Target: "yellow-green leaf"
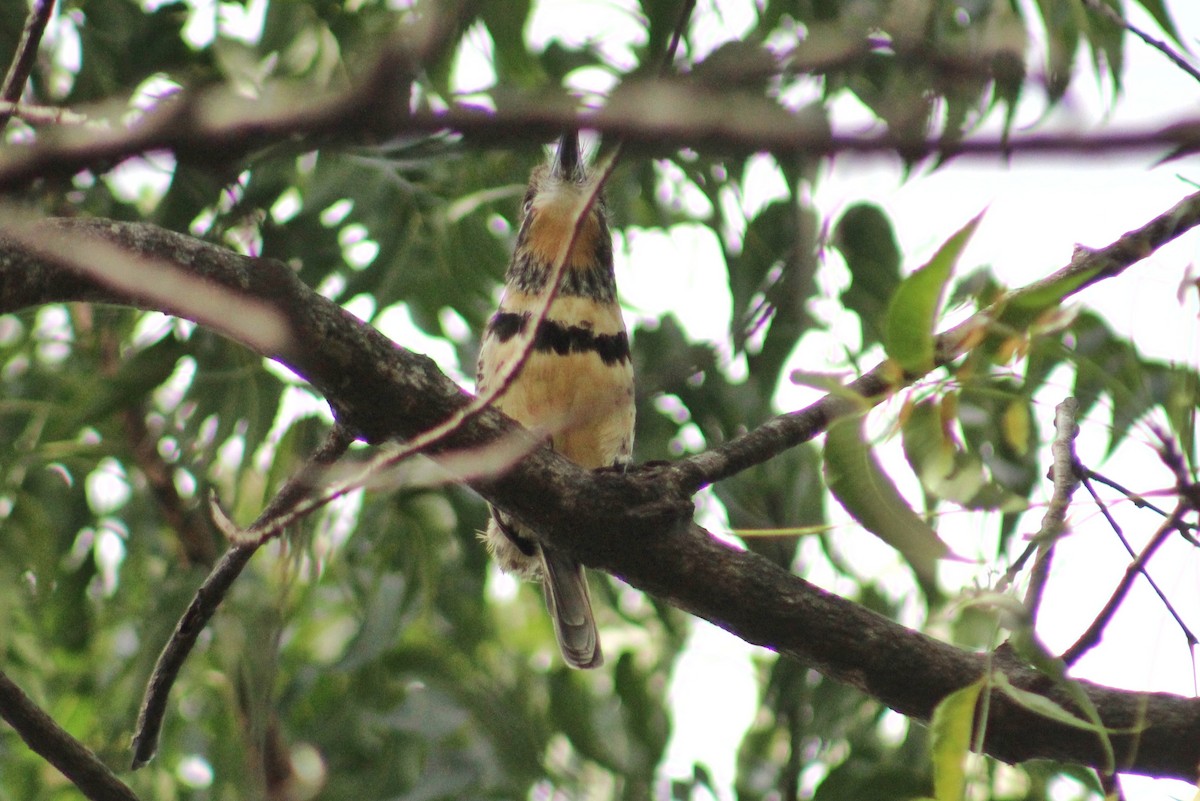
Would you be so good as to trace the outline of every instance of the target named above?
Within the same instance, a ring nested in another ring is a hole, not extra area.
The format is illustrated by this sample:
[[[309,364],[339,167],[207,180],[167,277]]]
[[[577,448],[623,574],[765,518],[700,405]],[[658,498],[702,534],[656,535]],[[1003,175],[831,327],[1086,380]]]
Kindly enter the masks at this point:
[[[948,546],[939,539],[931,527],[914,512],[879,465],[863,437],[862,416],[843,419],[831,425],[826,436],[824,455],[824,474],[830,491],[852,517],[872,533],[902,553],[924,584],[931,585],[934,581],[936,560],[951,555]]]
[[[963,801],[966,785],[966,760],[969,753],[977,700],[986,680],[981,679],[948,695],[939,702],[933,714],[931,725],[931,751],[934,779],[934,795],[937,801]]]
[[[904,279],[893,295],[887,311],[884,343],[887,354],[908,373],[924,373],[934,365],[934,328],[950,276],[959,257],[982,219],[983,212],[979,213],[941,246],[929,262]]]
[[[1001,429],[1006,441],[1015,452],[1024,456],[1028,450],[1031,424],[1028,406],[1023,399],[1018,399],[1008,405],[1002,416]]]

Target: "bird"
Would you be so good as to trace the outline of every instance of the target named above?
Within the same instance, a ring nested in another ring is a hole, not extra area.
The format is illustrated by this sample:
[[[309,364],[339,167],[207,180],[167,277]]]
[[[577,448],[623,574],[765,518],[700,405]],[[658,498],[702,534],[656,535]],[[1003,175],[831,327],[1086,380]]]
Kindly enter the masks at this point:
[[[493,400],[494,406],[527,428],[548,432],[549,444],[558,453],[585,469],[624,468],[631,458],[635,424],[634,381],[629,338],[617,298],[612,241],[603,194],[597,192],[598,177],[583,162],[577,132],[563,133],[548,162],[533,169],[523,203],[516,244],[507,270],[499,307],[486,325],[479,356],[476,389],[481,396],[499,386],[510,366],[528,346],[527,360]],[[563,659],[572,668],[587,669],[602,666],[603,657],[583,566],[571,556],[543,544],[522,522],[492,505],[486,530],[481,535],[502,570],[530,580],[540,581]],[[550,288],[550,278],[563,247],[573,234],[577,237],[562,269],[557,294],[531,340],[525,333]],[[579,207],[592,193],[598,196],[576,226]]]

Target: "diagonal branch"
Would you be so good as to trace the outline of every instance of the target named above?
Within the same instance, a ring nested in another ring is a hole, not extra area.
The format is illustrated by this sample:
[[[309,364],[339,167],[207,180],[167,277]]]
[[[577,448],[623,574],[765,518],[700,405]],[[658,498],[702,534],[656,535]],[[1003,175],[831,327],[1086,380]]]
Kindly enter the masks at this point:
[[[170,690],[184,662],[233,583],[265,540],[236,543],[222,556],[196,593],[157,660],[140,707],[132,745],[134,753],[131,767],[135,770],[145,765],[155,753]],[[297,474],[288,481],[262,512],[261,519],[278,519],[289,509],[302,502],[316,489],[322,486],[325,471],[345,453],[353,439],[341,425],[335,426]]]
[[[1097,492],[1088,475],[1090,471],[1080,465],[1083,486],[1089,492],[1093,501],[1131,559],[1136,559],[1136,554],[1122,528],[1115,519],[1107,505]],[[1185,637],[1190,652],[1200,641],[1171,602],[1164,591],[1143,566],[1143,576],[1162,604],[1165,610],[1173,619]],[[1188,532],[1188,527],[1181,523],[1177,528],[1182,536],[1195,545],[1194,540]]]
[[[1145,572],[1146,565],[1157,550],[1176,529],[1183,515],[1189,508],[1186,503],[1181,502],[1155,532],[1148,542],[1127,567],[1120,581],[1103,608],[1086,630],[1062,655],[1062,660],[1068,665],[1074,664],[1100,642],[1104,630],[1124,601],[1137,576]]]
[[[1084,0],[1084,4],[1090,11],[1104,17],[1110,22],[1136,36],[1149,46],[1159,51],[1181,70],[1195,80],[1200,82],[1200,71],[1194,66],[1180,53],[1164,41],[1156,38],[1126,20],[1113,8],[1097,0]]]
[[[691,523],[693,487],[767,458],[761,444],[743,442],[738,452],[719,452],[714,461],[638,468],[626,473],[585,471],[544,447],[533,450],[502,475],[472,476],[466,482],[489,501],[513,511],[555,546],[659,598],[717,624],[744,639],[791,656],[865,692],[906,715],[927,720],[939,699],[983,674],[987,660],[891,622],[850,601],[825,592],[756,555],[722,544]],[[180,265],[204,280],[275,308],[288,332],[266,356],[281,361],[326,396],[341,424],[370,442],[415,437],[470,403],[470,397],[439,372],[428,358],[408,352],[302,284],[288,267],[269,259],[252,259],[150,225],[74,219],[48,221],[37,226],[42,239],[84,235]],[[1112,739],[1119,766],[1125,771],[1189,779],[1200,760],[1200,701],[1170,695],[1126,692],[1084,684],[1107,726],[1130,733]],[[79,299],[148,306],[146,299],[115,290],[63,266],[61,259],[0,233],[0,313],[52,302]],[[989,718],[987,752],[1010,761],[1040,756],[1082,764],[1101,764],[1095,737],[1048,721],[1007,699],[997,699]],[[1196,224],[1195,197],[1170,214],[1100,252],[1083,255],[1063,279],[1074,292],[1091,282],[1113,276],[1163,242]],[[433,447],[434,455],[485,446],[520,430],[496,410],[486,408]],[[998,664],[1016,687],[1053,696],[1056,691],[1036,672],[1003,660]],[[809,436],[827,424],[832,400],[800,414]],[[890,386],[883,375],[869,374],[855,384],[875,396]],[[772,448],[779,437],[797,436],[785,423],[773,421],[767,425],[784,429],[765,439]],[[1052,295],[1064,294],[1057,280]],[[967,335],[957,328],[945,337]],[[174,304],[168,312],[187,313]]]
[[[30,11],[12,62],[0,88],[0,100],[7,104],[16,104],[20,99],[34,66],[38,49],[54,7],[54,0],[36,0]],[[0,140],[16,108],[16,105],[10,105],[6,108],[0,108]]]
[[[1120,581],[1103,608],[1085,631],[1062,655],[1062,660],[1069,665],[1073,664],[1100,642],[1104,630],[1125,600],[1132,585],[1140,573],[1147,576],[1146,565],[1160,547],[1173,532],[1183,530],[1182,523],[1184,516],[1200,507],[1194,494],[1195,486],[1191,480],[1181,454],[1175,449],[1173,441],[1164,434],[1160,434],[1160,457],[1164,463],[1175,475],[1179,499],[1175,507],[1126,569]]]
[[[137,796],[90,750],[64,730],[26,695],[8,676],[0,671],[0,716],[12,727],[31,749],[64,774],[91,801],[138,801]]]
[[[1115,277],[1182,234],[1200,225],[1200,193],[1194,193],[1139,228],[1124,234],[1108,246],[1096,250],[1080,249],[1066,266],[1047,277],[1016,290],[935,339],[939,363],[945,365],[966,353],[979,330],[988,328],[1005,310],[1027,304],[1035,307],[1051,298],[1066,298],[1097,282]],[[877,403],[917,376],[900,377],[889,363],[885,361],[847,385],[845,392],[828,395],[804,409],[777,416],[757,428],[718,447],[676,462],[672,465],[684,490],[693,491],[771,458],[823,432],[834,419],[861,409],[861,401],[853,394]]]

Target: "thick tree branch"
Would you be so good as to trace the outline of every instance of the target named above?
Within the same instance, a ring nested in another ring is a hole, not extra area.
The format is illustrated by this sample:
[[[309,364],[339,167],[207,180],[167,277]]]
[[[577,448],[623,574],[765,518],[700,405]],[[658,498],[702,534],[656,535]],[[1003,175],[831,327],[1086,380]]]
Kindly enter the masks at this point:
[[[95,754],[64,730],[26,695],[8,676],[0,671],[0,715],[21,737],[31,749],[53,765],[75,784],[86,797],[95,801],[138,801],[137,796],[98,759]]]
[[[723,627],[748,641],[778,650],[866,692],[906,715],[927,719],[938,700],[984,673],[988,660],[915,632],[815,587],[762,558],[718,542],[692,523],[691,491],[702,481],[737,472],[729,454],[720,457],[722,467],[710,472],[689,463],[631,470],[626,476],[610,472],[588,473],[544,448],[536,448],[504,475],[468,478],[468,485],[586,563]],[[437,370],[430,359],[405,350],[303,285],[281,262],[248,258],[153,226],[93,220],[56,220],[35,227],[40,239],[93,236],[138,254],[172,262],[211,283],[272,306],[289,330],[276,349],[263,354],[281,361],[325,394],[341,423],[370,441],[416,437],[470,403],[470,397]],[[1113,736],[1120,770],[1191,779],[1200,760],[1200,701],[1170,695],[1126,692],[1084,684],[1108,726],[1130,733]],[[62,267],[59,259],[23,244],[31,237],[24,233],[20,240],[0,235],[0,313],[67,299],[145,305],[145,300],[119,292]],[[987,751],[1007,761],[1044,757],[1085,764],[1102,763],[1095,736],[1064,728],[1023,709],[1005,697],[995,697],[989,715]],[[1122,242],[1077,260],[1068,276],[1053,284],[1059,295],[1120,272],[1115,253],[1130,263],[1153,251],[1142,238],[1138,247]],[[522,436],[511,421],[490,408],[469,419],[436,447],[440,453],[480,447],[507,436]],[[1054,696],[1057,691],[1048,680],[1002,653],[997,663],[1018,687]],[[1196,197],[1137,234],[1159,233],[1167,239],[1197,222]],[[794,415],[815,435],[838,406],[832,401]],[[765,453],[744,442],[736,458],[752,464]],[[877,396],[889,382],[867,376],[857,384]]]
[[[736,551],[693,526],[679,526],[651,537],[620,536],[618,545],[632,550],[612,560],[624,569],[618,574],[640,589],[712,622],[746,640],[785,653],[835,679],[850,684],[906,716],[928,721],[936,704],[950,692],[971,683],[990,669],[1002,670],[1015,686],[1045,695],[1070,710],[1075,704],[1050,678],[1023,664],[1006,648],[993,655],[969,653],[905,627],[784,572],[759,555]],[[1118,771],[1195,780],[1200,750],[1200,700],[1168,694],[1124,692],[1081,681],[1107,726],[1125,732],[1111,735]],[[999,695],[991,697],[984,749],[991,755],[1012,763],[1039,757],[1100,767],[1106,759],[1095,733],[1051,722]]]

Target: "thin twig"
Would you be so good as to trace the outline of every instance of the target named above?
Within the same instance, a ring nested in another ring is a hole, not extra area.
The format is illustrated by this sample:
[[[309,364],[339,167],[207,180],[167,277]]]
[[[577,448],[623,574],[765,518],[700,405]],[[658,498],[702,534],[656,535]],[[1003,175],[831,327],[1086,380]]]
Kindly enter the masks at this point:
[[[4,673],[0,670],[0,715],[32,750],[60,771],[88,798],[94,801],[138,801],[138,797],[89,749],[63,729]]]
[[[1084,473],[1081,480],[1083,485],[1087,490],[1123,546],[1130,558],[1136,558],[1135,552],[1128,540],[1125,536],[1122,529],[1110,512],[1107,505],[1099,495],[1092,482],[1087,475],[1087,471],[1080,471]],[[1200,639],[1194,634],[1171,603],[1165,593],[1143,567],[1142,574],[1159,598],[1170,615],[1184,634],[1190,649],[1200,643]]]
[[[0,121],[8,117],[16,117],[31,125],[80,125],[88,121],[87,116],[65,108],[25,104],[9,101],[0,101]]]
[[[1081,636],[1062,655],[1062,660],[1068,665],[1073,665],[1085,654],[1099,643],[1104,629],[1124,600],[1136,576],[1143,571],[1145,565],[1170,534],[1176,530],[1176,525],[1188,508],[1186,504],[1180,503],[1156,531],[1147,544],[1127,568],[1116,588],[1101,611]]]
[[[1147,493],[1136,493],[1117,482],[1089,468],[1081,467],[1085,479],[1092,480],[1105,485],[1121,493],[1138,508],[1145,508],[1165,518],[1170,513],[1151,502]],[[1179,530],[1182,537],[1195,547],[1200,548],[1200,542],[1191,533],[1197,526],[1182,520],[1179,525]],[[1173,489],[1170,494],[1175,494]]]
[[[658,71],[661,77],[669,74],[687,25],[694,11],[696,0],[684,0],[681,6],[671,38]]]
[[[1137,574],[1145,572],[1145,565],[1172,532],[1180,530],[1180,524],[1184,515],[1198,507],[1194,485],[1191,481],[1182,457],[1169,437],[1156,429],[1160,440],[1159,454],[1162,461],[1173,472],[1180,496],[1179,502],[1135,559],[1127,568],[1121,580],[1104,607],[1089,627],[1061,657],[1070,666],[1099,643],[1104,629],[1124,600]]]
[[[1200,72],[1191,63],[1164,41],[1154,38],[1120,16],[1116,10],[1097,0],[1085,0],[1085,5],[1091,10],[1104,16],[1114,24],[1135,35],[1148,45],[1162,53],[1177,66],[1195,80],[1200,81]]]
[[[1074,397],[1067,397],[1055,407],[1055,437],[1051,445],[1052,463],[1050,472],[1053,484],[1053,490],[1039,530],[1032,540],[1037,543],[1037,555],[1032,568],[1025,603],[1032,621],[1036,620],[1053,557],[1054,547],[1064,532],[1066,515],[1073,495],[1079,484],[1079,478],[1074,444],[1079,431],[1077,423],[1078,403]]]
[[[229,548],[200,587],[160,655],[149,680],[140,710],[132,743],[134,754],[131,767],[135,770],[145,765],[155,754],[169,693],[183,664],[200,634],[211,619],[233,583],[262,543],[258,542],[239,542]],[[345,453],[353,438],[342,425],[336,424],[299,472],[288,481],[263,511],[261,518],[277,518],[285,510],[300,502],[319,486],[325,471]]]
[[[28,16],[13,60],[0,88],[0,100],[15,104],[20,100],[26,83],[34,66],[38,49],[54,7],[54,0],[36,0]],[[0,108],[0,139],[13,113],[12,108]]]

